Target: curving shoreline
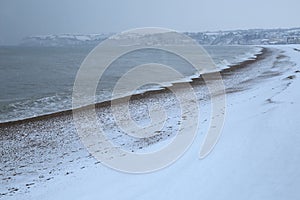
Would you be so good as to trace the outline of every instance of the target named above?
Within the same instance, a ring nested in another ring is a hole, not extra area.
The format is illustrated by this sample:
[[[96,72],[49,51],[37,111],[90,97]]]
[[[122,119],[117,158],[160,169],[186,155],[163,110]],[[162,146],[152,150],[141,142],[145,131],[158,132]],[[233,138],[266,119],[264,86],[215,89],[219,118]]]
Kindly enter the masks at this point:
[[[0,122],[0,128],[3,128],[11,126],[16,125],[32,122],[36,121],[45,120],[52,118],[72,115],[73,110],[80,110],[89,109],[94,107],[98,108],[105,107],[109,107],[111,104],[111,100],[101,102],[93,104],[95,105],[90,105],[84,106],[80,108],[71,109],[55,112],[47,114],[31,117],[23,119],[16,120],[5,122]],[[270,54],[270,50],[264,47],[260,47],[263,49],[261,51],[254,55],[255,59],[249,59],[237,64],[229,66],[228,68],[224,69],[221,70],[220,73],[222,77],[226,76],[231,73],[234,73],[235,70],[243,68],[247,66],[265,58]],[[141,98],[146,98],[152,96],[152,95],[162,93],[169,89],[165,87],[164,87],[159,90],[152,90],[146,91],[142,93],[137,94],[133,94],[131,97],[132,100],[137,100]],[[202,77],[201,74],[200,76],[195,78],[191,78],[191,80],[190,84],[193,86],[200,84],[205,84],[205,82]],[[186,82],[176,82],[178,83],[174,83],[171,85],[179,85]],[[172,86],[168,87],[172,89]]]

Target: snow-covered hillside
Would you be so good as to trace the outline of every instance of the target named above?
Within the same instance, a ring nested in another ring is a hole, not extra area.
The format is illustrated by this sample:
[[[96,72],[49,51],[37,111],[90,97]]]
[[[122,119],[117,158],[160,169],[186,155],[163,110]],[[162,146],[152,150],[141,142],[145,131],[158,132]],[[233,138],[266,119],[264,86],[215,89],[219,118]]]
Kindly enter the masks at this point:
[[[196,40],[201,44],[214,45],[264,45],[273,44],[271,45],[278,44],[300,44],[300,28],[294,28],[292,29],[253,29],[247,30],[225,31],[213,32],[185,33],[189,36]]]
[[[229,31],[207,32],[186,32],[185,34],[189,36],[197,41],[203,45],[254,45],[295,44],[300,44],[300,28],[294,28],[290,29],[261,29],[239,30]],[[96,45],[100,42],[112,35],[113,34],[62,34],[60,35],[47,35],[33,36],[27,37],[22,40],[21,45],[34,46],[54,46],[77,45]],[[145,37],[149,35],[140,35],[136,34],[134,35],[129,35],[132,40],[136,37]],[[168,39],[162,35],[162,41]]]
[[[112,34],[62,34],[58,35],[44,35],[30,36],[25,38],[21,41],[21,45],[32,46],[56,46],[75,45],[83,45],[81,44],[93,45],[98,43],[102,41],[111,35]]]

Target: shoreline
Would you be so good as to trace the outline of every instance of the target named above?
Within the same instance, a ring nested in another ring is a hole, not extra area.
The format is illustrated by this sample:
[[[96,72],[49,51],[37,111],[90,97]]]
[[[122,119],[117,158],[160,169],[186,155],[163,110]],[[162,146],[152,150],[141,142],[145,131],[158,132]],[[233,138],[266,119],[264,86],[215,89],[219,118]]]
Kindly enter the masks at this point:
[[[90,105],[83,106],[79,108],[71,109],[64,110],[47,114],[16,120],[4,122],[0,122],[0,128],[6,128],[10,126],[18,125],[31,122],[51,119],[52,118],[66,116],[71,116],[74,110],[78,111],[96,108],[110,107],[112,101],[118,101],[128,97],[127,95],[126,97],[122,97],[117,99],[100,102]],[[240,69],[259,61],[267,57],[267,53],[271,50],[265,47],[260,47],[263,49],[259,53],[255,54],[254,53],[255,59],[249,59],[234,65],[229,66],[225,69],[223,69],[219,72],[222,77],[227,75],[230,73],[234,73],[235,70]],[[177,82],[172,84],[172,86],[168,87],[163,87],[158,90],[151,90],[136,94],[131,95],[131,100],[137,100],[143,98],[147,98],[153,95],[163,93],[167,91],[175,85],[180,85],[187,82]],[[201,75],[195,78],[191,78],[191,82],[189,82],[193,87],[197,85],[206,84]],[[216,72],[212,72],[210,73],[206,73],[205,75],[212,74]]]

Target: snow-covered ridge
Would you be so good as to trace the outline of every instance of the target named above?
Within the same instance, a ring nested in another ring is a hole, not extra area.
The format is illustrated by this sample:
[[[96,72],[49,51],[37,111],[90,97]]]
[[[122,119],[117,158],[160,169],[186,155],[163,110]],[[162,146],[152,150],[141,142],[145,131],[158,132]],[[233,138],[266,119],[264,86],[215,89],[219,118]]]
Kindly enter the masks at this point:
[[[261,29],[239,30],[228,31],[206,32],[185,32],[185,34],[196,40],[199,44],[206,45],[261,45],[284,44],[300,44],[300,28],[293,28],[289,29]],[[31,36],[27,37],[22,40],[21,45],[34,46],[53,46],[76,45],[96,45],[100,42],[114,34],[60,34],[58,35],[43,35]],[[127,34],[128,39],[133,41],[137,38],[149,37],[149,35],[142,33],[137,33],[133,34]],[[161,34],[161,39],[165,41],[171,39],[166,36],[170,36],[168,32],[165,36],[164,33],[155,33],[157,34]],[[119,36],[113,36],[112,39],[120,39]]]
[[[196,33],[190,32],[184,33],[196,40],[201,44],[212,45],[265,45],[288,44],[300,44],[300,28],[292,28],[290,29],[259,29],[239,30],[229,31],[207,32],[200,32]]]
[[[112,34],[61,34],[57,35],[42,35],[30,36],[25,38],[21,41],[21,45],[32,46],[58,46],[73,45],[92,44],[101,42]]]

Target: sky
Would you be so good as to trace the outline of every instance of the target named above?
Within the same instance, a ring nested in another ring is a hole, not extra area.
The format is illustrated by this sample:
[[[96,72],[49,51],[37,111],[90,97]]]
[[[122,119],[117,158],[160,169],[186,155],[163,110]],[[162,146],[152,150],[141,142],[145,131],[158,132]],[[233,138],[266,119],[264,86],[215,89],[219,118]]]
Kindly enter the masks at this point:
[[[17,44],[22,38],[32,35],[58,34],[67,33],[80,33],[84,34],[93,33],[104,33],[119,32],[134,28],[147,27],[160,27],[173,29],[179,31],[191,31],[195,32],[202,31],[211,31],[241,29],[264,28],[281,28],[300,27],[300,0],[179,0],[85,0],[0,0],[0,44]]]

